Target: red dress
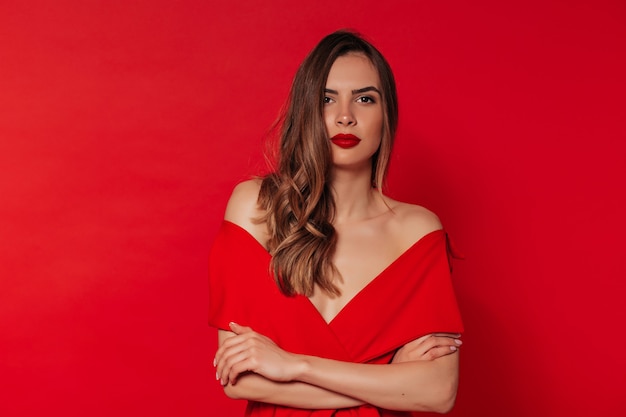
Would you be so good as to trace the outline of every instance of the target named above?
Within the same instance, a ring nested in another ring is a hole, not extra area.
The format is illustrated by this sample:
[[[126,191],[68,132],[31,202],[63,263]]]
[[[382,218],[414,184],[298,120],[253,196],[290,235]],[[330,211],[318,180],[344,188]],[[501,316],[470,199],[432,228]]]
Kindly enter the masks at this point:
[[[396,350],[403,345],[423,335],[436,332],[462,333],[463,328],[450,278],[448,241],[445,232],[440,230],[429,233],[416,242],[377,276],[350,301],[331,322],[327,323],[307,297],[299,295],[288,298],[280,292],[270,272],[269,264],[272,257],[259,242],[243,228],[225,220],[218,233],[209,257],[209,324],[219,329],[228,330],[231,321],[247,326],[268,337],[285,351],[350,362],[383,364],[390,362]],[[245,416],[299,416],[398,416],[411,414],[379,409],[369,405],[337,410],[307,410],[249,401]]]

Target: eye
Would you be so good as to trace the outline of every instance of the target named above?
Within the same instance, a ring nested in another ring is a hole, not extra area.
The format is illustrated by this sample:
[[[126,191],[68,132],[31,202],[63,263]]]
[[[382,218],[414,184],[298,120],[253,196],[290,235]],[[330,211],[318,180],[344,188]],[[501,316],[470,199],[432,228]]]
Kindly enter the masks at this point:
[[[370,96],[362,96],[357,99],[357,102],[365,103],[370,104],[376,103],[374,97]]]
[[[324,104],[328,104],[332,102],[333,101],[332,98],[328,97],[329,96],[324,96],[323,101]]]

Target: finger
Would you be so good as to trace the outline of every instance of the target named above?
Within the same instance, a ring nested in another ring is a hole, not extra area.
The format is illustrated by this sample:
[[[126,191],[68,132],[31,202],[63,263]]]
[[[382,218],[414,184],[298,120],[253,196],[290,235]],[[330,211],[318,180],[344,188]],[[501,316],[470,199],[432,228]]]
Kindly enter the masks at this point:
[[[222,379],[229,371],[229,365],[233,363],[242,353],[247,351],[251,344],[250,339],[246,339],[240,338],[238,343],[227,346],[222,346],[218,355],[216,355],[216,379]]]
[[[446,333],[440,332],[438,333],[434,333],[431,335],[437,336],[450,337],[456,339],[460,338],[462,334],[458,333]]]
[[[423,354],[429,349],[435,346],[436,344],[437,337],[432,334],[428,334],[406,344],[404,347],[407,351],[414,353],[419,352],[419,354]]]
[[[457,352],[458,348],[455,346],[440,346],[431,349],[421,357],[425,360],[434,360],[444,356],[446,356]]]
[[[441,347],[454,347],[458,348],[462,343],[460,339],[453,339],[449,337],[444,337],[432,336],[422,343],[417,349],[424,355],[430,350],[434,348]]]
[[[442,346],[446,345],[453,346],[458,346],[462,345],[463,342],[458,338],[454,338],[446,336],[445,337],[439,336],[432,336],[429,340],[424,343],[429,344],[436,346]]]
[[[440,341],[444,338],[451,340],[460,340],[460,334],[448,333],[433,333],[421,337],[409,343],[410,344],[418,345],[427,342],[432,342],[433,340]]]
[[[233,334],[233,337],[230,337],[222,342],[222,343],[218,348],[215,355],[213,362],[215,368],[221,361],[226,352],[236,346],[242,343],[246,339]]]
[[[220,373],[220,381],[223,386],[225,386],[229,383],[234,384],[239,373],[251,370],[247,368],[252,365],[255,361],[251,356],[249,351],[244,350],[229,357],[224,363]]]
[[[228,374],[228,381],[231,385],[235,385],[242,374],[249,372],[255,372],[259,365],[257,360],[253,357],[247,357],[241,360],[234,363],[230,370]]]
[[[407,353],[411,352],[415,352],[416,349],[419,349],[422,344],[432,336],[432,335],[428,334],[407,343],[400,348],[400,351],[403,351]]]
[[[221,345],[216,352],[214,360],[214,366],[216,365],[224,351],[229,348],[243,342],[248,338],[263,337],[255,332],[249,327],[239,325],[233,322],[228,325],[232,328],[237,330],[237,332],[233,331],[232,335],[224,340]]]
[[[442,347],[453,347],[458,348],[463,343],[458,339],[453,339],[449,337],[442,337],[430,335],[419,344],[404,345],[405,350],[404,354],[413,359],[429,359],[424,357],[431,349]]]
[[[429,339],[429,338],[433,336],[432,334],[428,334],[423,336],[408,343],[406,344],[409,345],[418,345]]]
[[[235,333],[239,335],[240,334],[251,332],[253,331],[250,327],[242,326],[234,322],[230,322],[229,325],[230,329]]]
[[[431,340],[433,336],[432,334],[427,334],[406,344],[400,348],[396,354],[398,358],[405,358],[401,361],[408,360],[419,360],[424,353],[426,353],[428,349],[434,346]],[[431,341],[430,344],[426,342]]]
[[[404,345],[411,349],[420,345],[427,341],[433,337],[444,337],[448,336],[452,337],[457,335],[445,333],[434,333],[430,334],[427,334],[416,339]]]

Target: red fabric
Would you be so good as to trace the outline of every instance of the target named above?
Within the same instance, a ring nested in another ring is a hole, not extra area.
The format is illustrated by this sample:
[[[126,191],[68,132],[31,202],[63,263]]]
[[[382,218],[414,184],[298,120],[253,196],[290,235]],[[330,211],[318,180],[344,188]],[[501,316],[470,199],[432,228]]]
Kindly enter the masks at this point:
[[[246,230],[225,220],[218,233],[209,258],[209,281],[210,287],[209,324],[220,329],[228,330],[228,324],[232,321],[248,326],[270,338],[286,351],[345,361],[365,363],[388,363],[397,349],[406,343],[428,333],[439,332],[461,333],[463,328],[450,278],[447,235],[441,229],[428,234],[416,242],[357,294],[329,324],[325,321],[307,297],[301,296],[287,297],[280,292],[269,271],[270,255]],[[335,410],[298,410],[267,404],[250,402],[246,414],[250,416],[330,416]],[[358,416],[389,416],[398,414],[365,406],[338,411],[335,415]]]

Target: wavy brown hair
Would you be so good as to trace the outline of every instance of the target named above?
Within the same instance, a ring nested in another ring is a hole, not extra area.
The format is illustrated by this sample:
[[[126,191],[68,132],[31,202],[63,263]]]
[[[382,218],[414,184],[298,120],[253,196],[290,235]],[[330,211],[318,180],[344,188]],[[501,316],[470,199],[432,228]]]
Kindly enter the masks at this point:
[[[338,273],[332,262],[337,236],[332,224],[335,207],[329,184],[332,161],[330,145],[323,117],[323,99],[327,78],[331,67],[338,57],[351,53],[359,53],[367,57],[376,69],[380,78],[384,119],[381,146],[372,158],[372,183],[382,192],[398,120],[397,96],[394,78],[390,66],[380,52],[370,43],[354,32],[341,30],[327,36],[309,53],[300,66],[293,81],[287,104],[279,121],[280,140],[277,152],[277,163],[274,172],[263,178],[259,198],[259,205],[266,213],[259,221],[266,222],[270,236],[267,245],[272,256],[271,267],[280,290],[287,295],[302,294],[311,297],[316,284],[330,295],[336,295],[340,293],[332,278]]]

